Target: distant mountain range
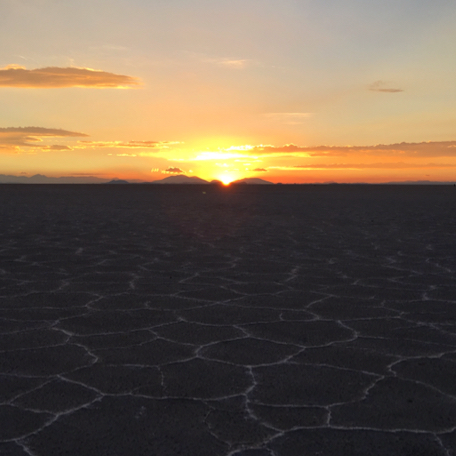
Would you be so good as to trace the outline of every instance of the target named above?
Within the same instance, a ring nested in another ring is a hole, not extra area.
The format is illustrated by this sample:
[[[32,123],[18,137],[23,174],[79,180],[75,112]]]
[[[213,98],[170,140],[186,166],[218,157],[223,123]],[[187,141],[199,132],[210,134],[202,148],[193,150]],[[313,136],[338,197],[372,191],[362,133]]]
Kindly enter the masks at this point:
[[[125,180],[116,178],[112,179],[105,179],[92,176],[78,176],[56,177],[48,177],[41,174],[37,174],[31,177],[0,174],[0,183],[13,183],[36,184],[123,184],[136,184],[140,183],[147,184],[217,184],[222,185],[222,181],[216,180],[208,181],[195,176],[177,175],[173,176],[169,176],[163,179],[148,182],[137,180]],[[234,184],[273,184],[270,182],[256,178],[245,178],[231,183]]]
[[[163,179],[150,182],[152,184],[217,184],[222,185],[222,182],[218,180],[207,181],[202,179],[195,176],[189,177],[185,175],[178,175],[174,176],[170,176]],[[245,179],[238,180],[231,182],[231,185],[235,184],[273,184],[273,183],[262,179],[256,178],[243,178]]]
[[[39,173],[31,177],[0,174],[0,184],[10,183],[37,184],[214,184],[223,185],[221,181],[217,180],[207,181],[195,176],[189,177],[185,175],[180,175],[170,176],[163,179],[148,182],[137,180],[110,179],[99,178],[94,176],[77,176],[55,177],[48,177]],[[455,185],[456,181],[437,181],[421,180],[419,181],[404,181],[388,182],[377,184],[370,184],[373,185]],[[231,182],[231,185],[245,184],[266,185],[270,185],[274,183],[258,178],[245,178]],[[336,182],[326,182],[316,185],[336,185]],[[348,184],[340,183],[340,185],[369,185],[366,183]]]
[[[195,176],[189,177],[185,175],[173,175],[160,180],[157,180],[149,182],[151,184],[209,184],[209,182]]]
[[[105,179],[92,176],[79,176],[57,177],[48,177],[44,175],[38,174],[30,177],[24,176],[20,176],[8,175],[0,174],[0,183],[13,183],[36,184],[88,184],[105,183],[109,181],[109,179]]]
[[[246,178],[242,179],[231,182],[231,184],[244,184],[267,185],[274,184],[271,182],[263,179],[257,178]]]
[[[417,181],[396,181],[382,183],[382,185],[455,185],[456,181],[434,181],[424,180],[421,180]]]
[[[105,183],[107,184],[129,184],[130,182],[125,180],[119,179],[114,179],[108,182]]]

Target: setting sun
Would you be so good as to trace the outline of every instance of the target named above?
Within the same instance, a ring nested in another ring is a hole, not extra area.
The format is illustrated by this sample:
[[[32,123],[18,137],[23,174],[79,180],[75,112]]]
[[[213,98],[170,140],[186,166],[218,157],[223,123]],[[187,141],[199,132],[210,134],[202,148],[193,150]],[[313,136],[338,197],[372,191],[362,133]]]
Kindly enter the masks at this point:
[[[235,181],[238,177],[233,174],[225,174],[218,176],[218,180],[219,180],[226,186],[230,184],[231,182]]]

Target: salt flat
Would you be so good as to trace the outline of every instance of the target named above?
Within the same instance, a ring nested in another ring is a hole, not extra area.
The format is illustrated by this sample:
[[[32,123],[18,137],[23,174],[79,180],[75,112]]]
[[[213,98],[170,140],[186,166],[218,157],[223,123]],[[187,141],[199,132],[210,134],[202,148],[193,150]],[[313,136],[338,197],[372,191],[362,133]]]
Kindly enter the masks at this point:
[[[379,455],[456,456],[456,190],[451,186],[241,186],[224,188],[215,186],[89,185],[0,185],[0,454],[11,456],[106,455],[127,456],[344,456]]]

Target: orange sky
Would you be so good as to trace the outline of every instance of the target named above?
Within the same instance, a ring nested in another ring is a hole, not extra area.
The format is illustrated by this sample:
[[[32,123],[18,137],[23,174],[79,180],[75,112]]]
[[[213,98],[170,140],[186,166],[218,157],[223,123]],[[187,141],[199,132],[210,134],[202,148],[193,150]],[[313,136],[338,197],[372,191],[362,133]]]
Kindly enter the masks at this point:
[[[273,182],[382,182],[411,180],[456,181],[456,89],[454,85],[456,66],[451,44],[456,42],[454,2],[446,0],[431,4],[424,0],[371,1],[261,0],[230,1],[184,0],[177,2],[106,0],[63,2],[56,0],[4,0],[0,5],[0,37],[2,44],[0,55],[0,175],[90,176],[150,181],[178,173],[226,181],[247,177],[258,177]]]

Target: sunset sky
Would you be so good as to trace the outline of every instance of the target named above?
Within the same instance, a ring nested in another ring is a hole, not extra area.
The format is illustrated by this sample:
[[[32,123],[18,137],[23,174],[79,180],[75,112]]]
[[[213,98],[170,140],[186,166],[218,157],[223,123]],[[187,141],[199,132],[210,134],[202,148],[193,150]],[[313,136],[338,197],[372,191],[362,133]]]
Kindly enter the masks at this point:
[[[150,181],[181,173],[206,179],[230,180],[255,176],[273,182],[382,182],[411,180],[456,181],[456,3],[452,0],[76,0],[0,0],[0,175],[90,176]]]

